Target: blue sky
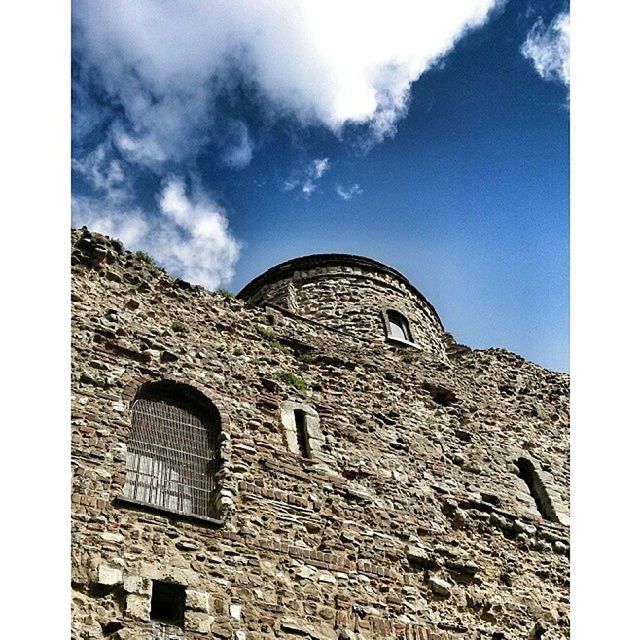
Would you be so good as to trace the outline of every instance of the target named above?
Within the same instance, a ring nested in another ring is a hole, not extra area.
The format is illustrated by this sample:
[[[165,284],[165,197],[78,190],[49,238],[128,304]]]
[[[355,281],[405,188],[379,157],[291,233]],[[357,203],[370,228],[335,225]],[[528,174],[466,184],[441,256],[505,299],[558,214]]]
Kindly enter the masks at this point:
[[[138,0],[135,15],[127,2],[94,3],[84,0],[73,3],[73,222],[120,237],[129,248],[147,250],[172,273],[207,286],[236,290],[273,264],[298,255],[336,251],[366,255],[398,268],[434,303],[446,327],[458,341],[477,348],[500,345],[553,370],[568,370],[569,202],[569,110],[565,2],[476,1],[417,3],[373,3],[338,9],[338,5],[311,10],[293,2],[209,3]]]

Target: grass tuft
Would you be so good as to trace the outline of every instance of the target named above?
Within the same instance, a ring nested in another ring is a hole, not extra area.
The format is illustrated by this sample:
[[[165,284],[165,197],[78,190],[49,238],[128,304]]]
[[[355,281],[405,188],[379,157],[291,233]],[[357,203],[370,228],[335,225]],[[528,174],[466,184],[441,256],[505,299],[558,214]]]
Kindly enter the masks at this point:
[[[157,266],[156,262],[155,262],[154,258],[147,253],[143,251],[139,250],[135,254],[137,258],[148,264],[152,266]]]
[[[294,387],[301,392],[305,392],[308,388],[307,383],[299,376],[291,372],[283,372],[285,371],[279,373],[279,378],[288,384]]]

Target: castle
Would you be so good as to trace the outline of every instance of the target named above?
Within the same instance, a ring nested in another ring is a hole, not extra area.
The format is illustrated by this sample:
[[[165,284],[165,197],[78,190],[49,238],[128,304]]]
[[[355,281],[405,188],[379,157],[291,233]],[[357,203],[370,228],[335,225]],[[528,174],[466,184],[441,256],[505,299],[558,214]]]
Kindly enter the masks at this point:
[[[85,229],[72,231],[72,638],[129,640],[150,638],[248,640],[268,638],[331,640],[398,638],[410,640],[552,640],[569,636],[569,429],[569,376],[548,371],[502,349],[473,350],[455,342],[426,298],[399,271],[367,258],[339,254],[313,255],[282,263],[251,281],[237,296],[215,293],[168,275],[144,255],[127,252],[120,242]]]

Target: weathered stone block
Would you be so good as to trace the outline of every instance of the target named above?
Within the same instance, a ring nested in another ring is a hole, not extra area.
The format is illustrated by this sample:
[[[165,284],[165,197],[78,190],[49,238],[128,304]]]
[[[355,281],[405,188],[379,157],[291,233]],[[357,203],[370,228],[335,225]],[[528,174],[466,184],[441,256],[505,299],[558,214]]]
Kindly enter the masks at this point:
[[[126,611],[129,616],[137,620],[145,622],[150,621],[151,597],[131,593],[126,596]]]
[[[185,630],[203,634],[207,634],[210,632],[211,624],[210,616],[206,613],[198,611],[186,610],[184,616],[184,624]]]
[[[152,584],[150,579],[140,576],[126,576],[124,579],[124,588],[125,592],[149,596],[151,595]]]
[[[100,565],[98,569],[98,577],[97,582],[101,585],[108,586],[112,586],[118,584],[122,581],[122,570],[104,565]]]
[[[187,608],[197,611],[209,613],[209,597],[208,593],[190,589],[186,589],[186,598],[185,602]]]
[[[219,625],[214,622],[210,623],[210,632],[214,638],[220,638],[224,640],[229,640],[232,636],[232,632],[228,629]]]
[[[445,597],[451,597],[451,585],[446,581],[436,577],[430,577],[428,582],[433,592],[438,595]]]
[[[417,546],[413,545],[406,548],[406,554],[409,561],[415,564],[422,565],[427,565],[429,561],[429,556],[426,550]]]

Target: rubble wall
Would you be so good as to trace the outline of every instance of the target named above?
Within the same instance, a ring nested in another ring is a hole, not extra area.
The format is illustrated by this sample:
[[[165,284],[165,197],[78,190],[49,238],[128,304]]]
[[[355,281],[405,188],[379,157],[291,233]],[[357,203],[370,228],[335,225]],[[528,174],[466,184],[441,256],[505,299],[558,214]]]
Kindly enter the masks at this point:
[[[380,263],[358,257],[339,254],[328,254],[326,266],[321,263],[323,256],[309,256],[279,265],[250,283],[240,292],[239,297],[255,304],[271,303],[291,311],[297,315],[318,321],[331,328],[366,338],[367,342],[381,344],[386,341],[382,313],[390,309],[398,311],[410,321],[413,341],[432,357],[444,357],[445,349],[442,338],[443,330],[436,312],[420,293],[411,286],[404,276]]]
[[[457,349],[455,357],[380,342],[367,333],[348,334],[285,309],[262,308],[176,280],[104,236],[80,229],[72,234],[72,637],[77,638],[219,638],[241,640],[264,638],[554,639],[568,637],[569,531],[568,376],[545,370],[503,350]],[[162,378],[190,384],[211,399],[222,416],[221,509],[207,521],[122,502],[131,405],[141,384]],[[317,415],[318,437],[311,460],[290,449],[282,407],[310,406]],[[151,618],[150,603],[154,581],[178,584],[185,590],[184,622],[174,628]],[[529,459],[553,509],[543,518],[515,462]]]

